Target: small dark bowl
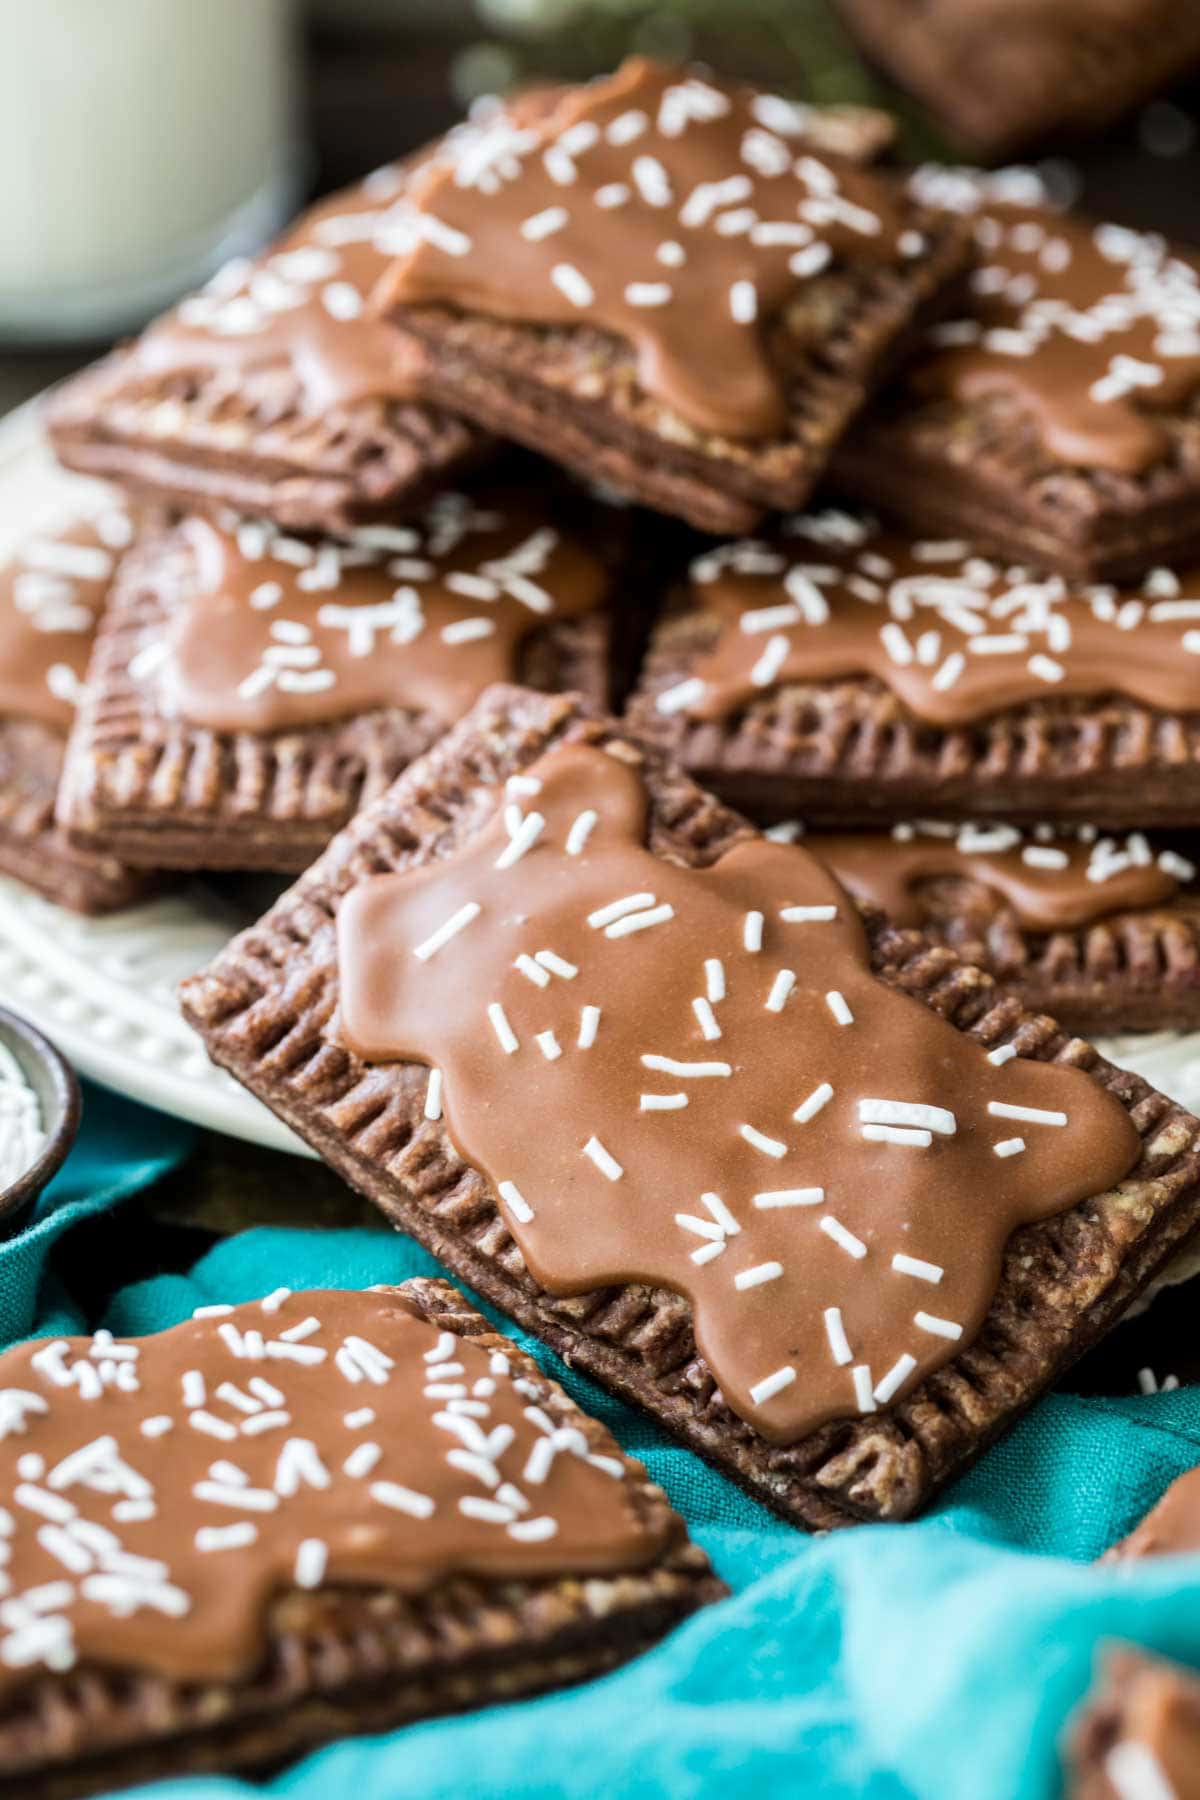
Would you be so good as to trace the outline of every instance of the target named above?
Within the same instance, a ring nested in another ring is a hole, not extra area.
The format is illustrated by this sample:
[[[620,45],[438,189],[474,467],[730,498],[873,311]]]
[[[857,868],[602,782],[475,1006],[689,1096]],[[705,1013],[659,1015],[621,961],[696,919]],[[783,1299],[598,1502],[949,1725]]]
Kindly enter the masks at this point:
[[[81,1106],[79,1086],[74,1071],[54,1045],[41,1032],[20,1017],[0,1007],[0,1041],[15,1058],[38,1100],[46,1143],[35,1161],[9,1186],[0,1190],[0,1236],[12,1233],[20,1214],[27,1210],[62,1165],[78,1131]]]

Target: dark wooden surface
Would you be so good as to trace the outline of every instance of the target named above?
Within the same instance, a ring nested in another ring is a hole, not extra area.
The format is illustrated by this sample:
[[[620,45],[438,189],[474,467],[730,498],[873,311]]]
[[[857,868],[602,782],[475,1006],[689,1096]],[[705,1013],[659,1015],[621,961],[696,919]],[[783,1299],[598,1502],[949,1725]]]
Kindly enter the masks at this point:
[[[188,1167],[120,1212],[76,1230],[58,1249],[56,1271],[93,1317],[116,1286],[165,1269],[184,1269],[222,1234],[248,1224],[297,1223],[319,1230],[333,1224],[376,1224],[372,1211],[323,1168],[204,1134]],[[313,153],[312,192],[336,188],[436,134],[455,117],[449,74],[457,43],[452,37],[348,37],[325,31],[310,38],[306,61],[306,110]],[[1145,119],[1129,121],[1100,144],[1066,150],[1067,173],[1084,203],[1097,213],[1200,243],[1200,146],[1169,156],[1147,151]],[[1163,1296],[1148,1315],[1125,1324],[1069,1376],[1071,1391],[1119,1394],[1136,1391],[1139,1370],[1200,1380],[1195,1291],[1184,1288]],[[0,411],[37,392],[87,359],[87,351],[0,357]],[[906,127],[908,148],[926,151],[936,142],[921,123]],[[1200,88],[1172,97],[1183,117],[1200,116]],[[795,90],[804,92],[804,72],[796,70]]]

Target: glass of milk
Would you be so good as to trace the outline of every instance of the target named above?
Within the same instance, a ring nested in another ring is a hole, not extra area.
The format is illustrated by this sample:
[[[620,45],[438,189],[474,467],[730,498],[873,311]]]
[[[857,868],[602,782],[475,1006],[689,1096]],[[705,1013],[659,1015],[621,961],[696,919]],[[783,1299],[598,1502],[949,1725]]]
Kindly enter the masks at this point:
[[[135,326],[211,273],[228,257],[258,247],[298,203],[303,170],[295,133],[296,64],[291,0],[0,0],[0,339],[14,345],[105,338]]]

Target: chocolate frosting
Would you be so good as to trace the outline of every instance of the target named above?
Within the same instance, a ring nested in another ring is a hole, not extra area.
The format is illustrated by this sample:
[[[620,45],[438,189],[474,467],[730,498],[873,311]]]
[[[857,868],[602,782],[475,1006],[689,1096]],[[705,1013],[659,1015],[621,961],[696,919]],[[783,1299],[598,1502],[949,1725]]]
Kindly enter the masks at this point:
[[[364,881],[343,898],[338,916],[340,1037],[368,1063],[399,1059],[430,1063],[436,1107],[461,1155],[495,1184],[502,1212],[535,1279],[559,1296],[625,1283],[664,1285],[688,1297],[698,1344],[731,1408],[772,1442],[789,1443],[829,1420],[875,1411],[911,1389],[976,1337],[993,1296],[1011,1231],[1109,1188],[1136,1160],[1139,1139],[1123,1108],[1082,1071],[989,1054],[923,1005],[874,979],[858,914],[827,872],[799,848],[744,838],[708,869],[681,868],[646,849],[646,793],[639,771],[597,749],[568,745],[524,771],[475,839],[447,860]]]
[[[983,261],[972,277],[973,297],[969,314],[931,328],[930,354],[913,365],[906,378],[915,390],[967,402],[994,397],[1012,402],[1035,421],[1048,454],[1064,463],[1137,475],[1170,454],[1171,438],[1162,417],[1185,407],[1200,385],[1200,260],[1171,247],[1156,235],[1060,215],[1044,208],[990,205],[975,224]]]
[[[146,1670],[189,1681],[237,1679],[253,1672],[265,1649],[270,1601],[287,1588],[372,1584],[416,1593],[455,1573],[495,1580],[609,1573],[646,1566],[660,1550],[674,1517],[648,1523],[633,1502],[623,1461],[595,1453],[585,1433],[547,1410],[547,1385],[522,1376],[506,1356],[429,1325],[400,1293],[278,1292],[259,1303],[202,1309],[190,1322],[152,1337],[115,1343],[109,1335],[28,1343],[8,1352],[0,1364],[0,1428],[9,1478],[0,1517],[4,1567],[0,1608],[0,1691],[9,1691],[35,1671],[91,1664]]]
[[[1105,1561],[1126,1561],[1161,1555],[1200,1552],[1200,1467],[1185,1473],[1169,1486],[1161,1498],[1130,1535],[1106,1553]]]
[[[33,720],[65,735],[71,725],[87,666],[92,640],[120,555],[133,535],[133,524],[114,491],[98,483],[71,480],[69,495],[54,503],[37,520],[33,528],[6,551],[0,549],[0,714]]]
[[[634,57],[613,75],[568,93],[545,120],[520,127],[501,114],[490,139],[469,156],[425,170],[412,186],[412,242],[379,289],[380,306],[407,306],[442,301],[467,311],[540,324],[601,326],[634,344],[641,386],[695,428],[739,439],[769,439],[788,425],[787,386],[768,354],[765,332],[805,284],[846,266],[900,267],[923,253],[926,243],[912,226],[918,212],[899,190],[874,173],[820,155],[804,141],[808,112],[774,96]]]
[[[1077,929],[1114,914],[1149,909],[1174,899],[1182,881],[1192,881],[1195,867],[1174,851],[1155,854],[1140,834],[1132,834],[1122,842],[1087,831],[1086,838],[1024,831],[1008,825],[938,826],[921,823],[896,827],[892,833],[820,834],[808,839],[808,847],[860,902],[877,908],[896,924],[919,927],[930,915],[921,890],[941,878],[979,883],[1001,896],[1024,928],[1041,932]]]
[[[411,708],[453,723],[491,682],[516,675],[518,648],[532,630],[596,609],[606,598],[610,579],[602,561],[567,524],[548,526],[545,511],[515,489],[493,487],[470,496],[443,492],[420,520],[402,527],[365,527],[347,540],[310,543],[286,536],[262,520],[225,528],[196,517],[185,520],[168,555],[164,585],[171,607],[167,624],[148,627],[130,671],[148,684],[163,712],[218,731],[280,732],[387,707]]]
[[[1162,711],[1200,712],[1200,569],[1153,569],[1139,587],[1073,586],[1060,576],[1044,577],[986,560],[956,541],[919,541],[850,514],[828,511],[786,520],[781,536],[769,543],[745,540],[708,552],[691,565],[691,597],[720,626],[714,644],[689,670],[686,679],[658,694],[657,709],[705,720],[722,719],[784,685],[869,675],[884,683],[918,717],[944,727],[964,724],[1041,697],[1119,693]]]

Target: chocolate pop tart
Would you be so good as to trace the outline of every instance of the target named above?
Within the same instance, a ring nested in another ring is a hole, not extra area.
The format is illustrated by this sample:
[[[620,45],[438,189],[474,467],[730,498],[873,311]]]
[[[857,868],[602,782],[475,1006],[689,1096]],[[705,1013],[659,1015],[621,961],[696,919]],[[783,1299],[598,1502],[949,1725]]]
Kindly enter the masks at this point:
[[[22,1800],[63,1800],[168,1774],[259,1769],[329,1740],[585,1680],[634,1655],[724,1589],[646,1472],[445,1282],[415,1279],[395,1289],[271,1294],[251,1304],[202,1306],[189,1322],[151,1337],[35,1340],[2,1358],[4,1599],[0,1602],[0,1793]]]
[[[56,901],[82,913],[104,913],[136,900],[143,882],[108,852],[84,851],[72,846],[53,818],[67,739],[79,702],[91,644],[119,562],[135,530],[121,496],[106,484],[64,479],[36,518],[0,547],[0,872],[15,877]]]
[[[886,508],[920,535],[966,538],[986,552],[1094,581],[1139,577],[1151,566],[1200,556],[1200,258],[1156,236],[989,196],[1013,192],[1012,183],[990,184],[932,169],[914,178],[914,192],[973,217],[978,256],[969,307],[929,330],[923,347],[838,451],[834,478],[842,490],[874,507]]]
[[[828,872],[794,846],[770,843],[625,733],[569,700],[499,688],[341,836],[289,895],[182,989],[183,1007],[213,1056],[286,1120],[338,1170],[486,1296],[796,1523],[813,1527],[906,1516],[918,1508],[1112,1323],[1200,1220],[1196,1120],[1045,1018],[1035,1018],[947,950],[861,917]]]
[[[69,467],[115,479],[178,507],[263,512],[291,530],[337,532],[418,509],[431,493],[491,449],[484,433],[416,399],[417,346],[372,319],[370,297],[395,248],[395,234],[413,163],[386,166],[306,212],[275,245],[253,262],[238,260],[151,327],[136,341],[64,384],[50,403],[46,420],[58,455]]]
[[[697,557],[654,636],[629,715],[638,730],[672,752],[696,778],[759,819],[803,818],[814,824],[869,826],[921,817],[1183,828],[1200,822],[1200,566],[1159,567],[1127,587],[1089,584],[979,555],[962,539],[921,539],[848,512],[830,510],[786,519],[775,537],[721,545]]]
[[[840,8],[867,55],[900,84],[918,97],[956,141],[991,161],[1042,137],[1096,132],[1188,71],[1200,58],[1200,13],[1167,0],[1058,0],[1052,4],[1014,5],[1011,0],[923,0],[916,10],[905,0],[839,0]]]
[[[770,94],[634,57],[609,77],[566,92],[546,116],[520,127],[503,114],[474,156],[430,167],[411,185],[411,244],[380,283],[377,303],[425,352],[418,379],[425,396],[657,509],[714,532],[748,529],[767,508],[799,505],[817,480],[835,443],[918,321],[949,302],[948,284],[963,266],[966,245],[959,221],[921,206],[895,180],[828,152],[823,116]]]
[[[1025,830],[1006,824],[958,825],[926,820],[899,824],[890,832],[815,832],[804,843],[834,874],[860,904],[884,912],[893,924],[918,927],[930,941],[947,944],[963,959],[989,971],[1031,1011],[1050,1013],[1071,1030],[1096,1033],[1195,1028],[1200,1024],[1200,910],[1194,840],[1148,841],[1142,833],[1107,836],[1090,827],[1058,831],[1048,825]]]
[[[295,870],[304,868],[359,805],[373,797],[464,713],[490,681],[517,676],[540,688],[580,690],[601,705],[630,650],[637,610],[617,581],[629,567],[633,525],[627,514],[546,481],[545,473],[463,494],[443,493],[410,525],[361,527],[347,539],[300,540],[261,520],[215,522],[193,515],[146,538],[128,558],[95,649],[86,700],[72,740],[58,811],[73,843],[157,867]]]

